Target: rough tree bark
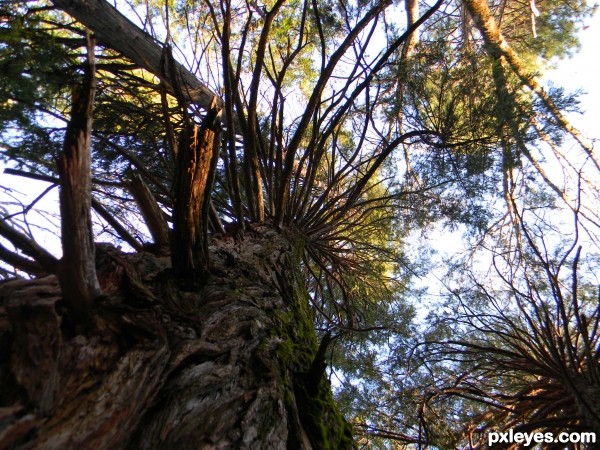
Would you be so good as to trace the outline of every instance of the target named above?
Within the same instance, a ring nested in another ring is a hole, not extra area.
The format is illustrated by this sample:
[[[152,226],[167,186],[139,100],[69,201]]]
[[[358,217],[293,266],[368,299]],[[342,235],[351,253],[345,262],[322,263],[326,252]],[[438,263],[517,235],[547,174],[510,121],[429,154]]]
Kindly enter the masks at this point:
[[[290,238],[266,225],[251,225],[243,235],[217,234],[210,243],[211,279],[200,292],[183,292],[169,267],[171,259],[146,253],[124,254],[109,245],[97,248],[98,277],[104,294],[95,314],[96,330],[88,335],[76,334],[64,314],[61,291],[54,276],[31,280],[11,280],[0,286],[0,448],[57,449],[73,448],[120,449],[254,448],[259,449],[298,448],[352,448],[351,429],[336,409],[320,363],[313,364],[318,347],[307,296],[297,275],[298,249]]]

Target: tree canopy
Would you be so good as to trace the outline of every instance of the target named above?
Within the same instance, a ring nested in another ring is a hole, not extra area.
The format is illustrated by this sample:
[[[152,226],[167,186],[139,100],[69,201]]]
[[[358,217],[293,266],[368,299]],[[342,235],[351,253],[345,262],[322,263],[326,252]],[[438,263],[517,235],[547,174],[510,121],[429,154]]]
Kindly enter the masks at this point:
[[[577,32],[593,8],[584,1],[530,1],[439,0],[434,2],[268,0],[140,1],[43,0],[5,1],[0,4],[0,142],[5,170],[0,201],[0,269],[4,279],[57,274],[69,307],[84,329],[100,291],[92,266],[94,242],[107,242],[137,252],[168,256],[184,291],[198,291],[211,276],[210,238],[229,233],[240,239],[258,223],[285,233],[298,255],[298,277],[305,288],[338,403],[353,426],[358,444],[378,448],[410,447],[479,448],[491,429],[533,431],[592,430],[600,433],[600,400],[598,272],[600,158],[592,145],[570,123],[565,114],[577,110],[577,96],[539,81],[552,62],[578,50]],[[431,266],[428,240],[443,231],[464,242],[464,252],[447,261],[442,275]],[[30,218],[42,199],[60,185],[61,210],[44,223]],[[39,196],[25,200],[12,185],[17,177],[46,183]],[[443,297],[423,308],[430,294],[417,280],[433,280],[434,271],[441,277]],[[42,247],[36,226],[62,237],[63,252]],[[79,139],[88,142],[90,156],[75,169],[68,163]],[[69,177],[77,170],[82,172],[69,195]],[[90,198],[65,207],[85,190]],[[71,288],[69,280],[93,280]]]

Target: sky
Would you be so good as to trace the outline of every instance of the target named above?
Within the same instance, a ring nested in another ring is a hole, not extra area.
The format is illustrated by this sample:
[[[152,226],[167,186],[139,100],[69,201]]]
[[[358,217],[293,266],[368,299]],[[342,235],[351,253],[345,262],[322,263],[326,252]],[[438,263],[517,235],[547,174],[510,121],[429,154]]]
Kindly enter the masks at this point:
[[[545,79],[552,80],[555,85],[563,87],[570,92],[581,89],[586,93],[580,97],[583,115],[568,115],[572,123],[590,139],[600,139],[600,86],[599,82],[600,78],[600,10],[596,15],[586,21],[584,28],[580,33],[580,38],[582,46],[581,50],[571,58],[563,60],[558,62],[558,68],[547,73]]]

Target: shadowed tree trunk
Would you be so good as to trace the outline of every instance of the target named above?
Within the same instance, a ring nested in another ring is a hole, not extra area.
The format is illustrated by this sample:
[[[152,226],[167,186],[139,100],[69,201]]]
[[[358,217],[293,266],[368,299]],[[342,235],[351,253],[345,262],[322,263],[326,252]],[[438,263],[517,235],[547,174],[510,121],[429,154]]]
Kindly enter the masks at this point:
[[[2,404],[12,406],[0,408],[0,448],[62,449],[69,448],[142,448],[147,449],[224,448],[352,448],[351,429],[334,407],[328,383],[322,373],[309,373],[318,347],[307,296],[297,275],[299,249],[290,244],[294,241],[267,226],[251,226],[240,239],[229,234],[216,235],[210,243],[211,279],[200,292],[183,292],[169,269],[170,259],[145,253],[124,254],[106,244],[97,249],[98,276],[104,295],[96,313],[96,330],[88,335],[75,335],[64,312],[59,286],[54,275],[32,281],[14,280],[0,285],[0,319]]]

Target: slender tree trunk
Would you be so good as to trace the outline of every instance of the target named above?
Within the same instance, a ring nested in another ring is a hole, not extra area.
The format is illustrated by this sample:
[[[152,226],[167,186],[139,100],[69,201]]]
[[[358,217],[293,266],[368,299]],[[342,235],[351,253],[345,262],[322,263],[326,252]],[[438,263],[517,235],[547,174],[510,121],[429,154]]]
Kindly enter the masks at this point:
[[[463,3],[485,41],[488,53],[492,58],[497,59],[504,57],[511,68],[525,86],[535,93],[560,126],[572,136],[589,156],[596,168],[600,171],[600,161],[591,144],[578,130],[574,128],[540,84],[535,74],[527,70],[522,63],[519,57],[504,38],[485,0],[464,0]]]
[[[319,364],[313,364],[318,346],[311,313],[301,279],[297,278],[298,257],[290,239],[266,226],[252,226],[242,237],[225,234],[214,237],[211,242],[211,279],[200,292],[183,292],[169,269],[170,259],[145,253],[127,255],[107,245],[97,248],[98,275],[105,297],[96,313],[96,331],[88,336],[76,335],[62,315],[60,288],[54,275],[35,280],[14,280],[0,284],[0,385],[0,448],[57,449],[166,449],[217,448],[221,449],[352,448],[351,431],[333,404],[330,388]]]

